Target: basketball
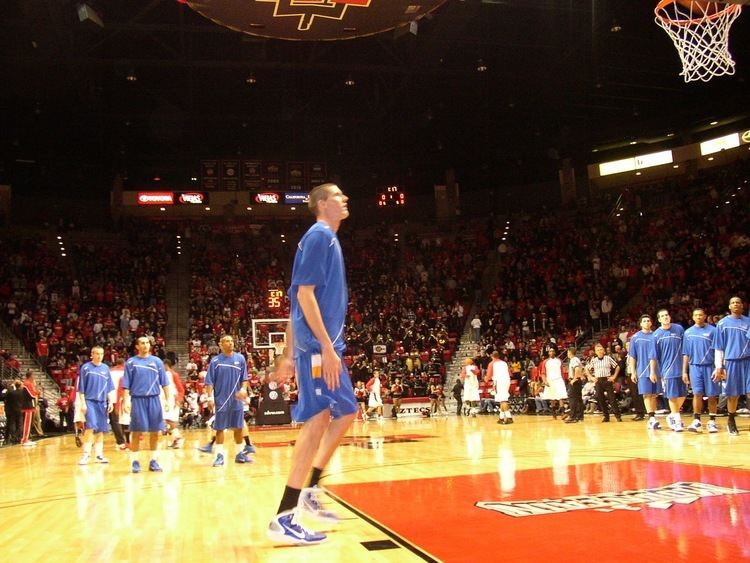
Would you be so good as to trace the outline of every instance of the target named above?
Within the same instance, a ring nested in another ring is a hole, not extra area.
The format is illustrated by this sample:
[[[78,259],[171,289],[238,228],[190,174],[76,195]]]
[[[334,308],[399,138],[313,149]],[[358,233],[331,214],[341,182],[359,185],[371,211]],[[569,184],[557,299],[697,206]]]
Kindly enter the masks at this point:
[[[676,3],[688,10],[692,10],[693,15],[696,17],[707,15],[712,15],[718,12],[723,6],[719,6],[717,2],[713,2],[701,0],[675,0]]]

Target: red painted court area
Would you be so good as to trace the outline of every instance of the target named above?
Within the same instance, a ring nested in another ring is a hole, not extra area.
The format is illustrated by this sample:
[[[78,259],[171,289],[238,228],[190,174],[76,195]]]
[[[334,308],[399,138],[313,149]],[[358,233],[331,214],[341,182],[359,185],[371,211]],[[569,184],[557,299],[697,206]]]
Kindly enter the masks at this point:
[[[502,467],[495,473],[414,480],[328,486],[333,494],[432,556],[445,561],[492,560],[517,561],[540,560],[592,560],[603,561],[656,560],[729,561],[750,560],[750,472],[723,468],[641,460],[632,460],[507,472]],[[518,514],[541,513],[532,515],[516,516],[475,506],[477,502],[504,503],[494,506],[506,512]],[[586,504],[597,508],[580,508]]]

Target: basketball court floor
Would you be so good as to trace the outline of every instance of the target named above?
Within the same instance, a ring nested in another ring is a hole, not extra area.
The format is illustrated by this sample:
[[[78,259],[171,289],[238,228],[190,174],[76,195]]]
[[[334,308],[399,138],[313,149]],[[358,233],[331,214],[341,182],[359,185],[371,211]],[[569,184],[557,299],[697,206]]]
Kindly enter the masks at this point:
[[[254,428],[251,435],[257,449],[254,464],[211,467],[212,457],[194,449],[209,438],[206,431],[188,432],[184,449],[162,451],[159,459],[165,472],[131,474],[127,453],[116,451],[110,436],[105,452],[111,464],[77,466],[80,453],[71,436],[44,439],[35,448],[10,447],[0,450],[0,512],[3,528],[2,554],[6,561],[339,561],[382,561],[571,560],[627,561],[648,559],[734,561],[750,559],[750,438],[747,418],[740,419],[741,435],[699,434],[647,431],[643,422],[601,423],[598,416],[574,425],[544,417],[519,416],[512,426],[499,426],[491,416],[468,418],[452,416],[354,423],[322,482],[329,492],[327,506],[342,518],[337,526],[309,524],[311,528],[329,533],[325,544],[303,547],[274,545],[266,536],[266,527],[280,500],[297,429]]]

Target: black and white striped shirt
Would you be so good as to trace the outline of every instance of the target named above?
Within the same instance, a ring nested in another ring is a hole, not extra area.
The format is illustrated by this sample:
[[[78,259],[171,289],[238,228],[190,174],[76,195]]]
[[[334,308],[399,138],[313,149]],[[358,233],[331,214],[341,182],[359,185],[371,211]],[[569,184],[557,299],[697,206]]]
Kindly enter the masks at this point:
[[[596,378],[604,378],[612,376],[618,365],[616,361],[610,356],[606,355],[600,359],[598,356],[590,360],[587,366],[588,370],[593,373]]]

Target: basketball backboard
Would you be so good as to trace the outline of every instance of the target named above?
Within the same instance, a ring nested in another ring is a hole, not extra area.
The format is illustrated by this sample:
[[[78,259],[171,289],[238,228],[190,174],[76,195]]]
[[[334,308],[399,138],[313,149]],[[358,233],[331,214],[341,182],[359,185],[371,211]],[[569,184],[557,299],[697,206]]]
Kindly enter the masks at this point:
[[[252,340],[254,349],[265,349],[269,350],[269,359],[273,360],[274,357],[282,352],[286,343],[286,327],[289,320],[285,318],[272,318],[268,319],[252,319]]]

